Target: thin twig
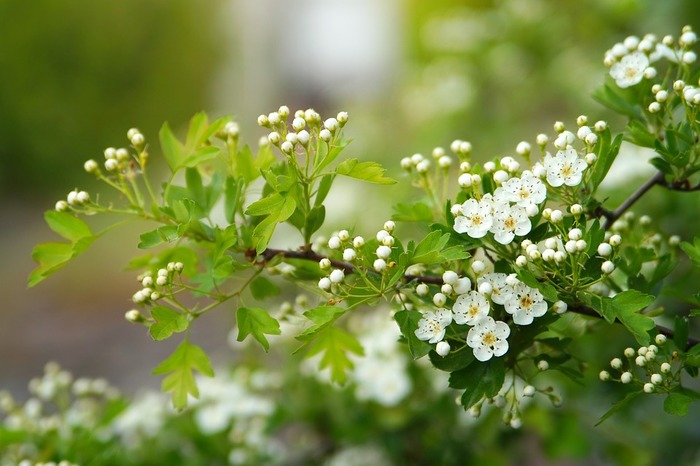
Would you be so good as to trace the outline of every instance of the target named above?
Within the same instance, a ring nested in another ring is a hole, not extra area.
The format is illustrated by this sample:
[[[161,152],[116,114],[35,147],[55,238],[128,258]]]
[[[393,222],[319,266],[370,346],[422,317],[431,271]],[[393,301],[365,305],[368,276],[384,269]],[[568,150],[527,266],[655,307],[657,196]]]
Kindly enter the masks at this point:
[[[663,186],[666,186],[664,182],[664,174],[659,171],[642,185],[621,204],[618,208],[611,212],[603,210],[600,213],[605,217],[606,221],[604,227],[606,229],[608,228],[619,218],[638,200],[655,185],[659,184]]]

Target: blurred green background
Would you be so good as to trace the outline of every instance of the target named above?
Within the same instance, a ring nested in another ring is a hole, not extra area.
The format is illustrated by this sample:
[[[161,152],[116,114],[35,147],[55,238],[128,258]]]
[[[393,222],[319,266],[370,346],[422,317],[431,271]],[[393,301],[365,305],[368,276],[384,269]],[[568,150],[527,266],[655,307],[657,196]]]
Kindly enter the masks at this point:
[[[348,155],[382,160],[394,176],[401,176],[397,161],[415,152],[427,153],[436,145],[448,146],[455,137],[473,142],[476,159],[513,154],[516,143],[550,131],[553,121],[562,120],[572,127],[578,114],[609,120],[620,131],[623,124],[589,97],[607,72],[601,63],[604,51],[630,34],[677,34],[686,23],[700,30],[700,2],[693,0],[564,0],[438,1],[400,0],[373,1],[307,0],[170,0],[99,2],[83,0],[0,0],[0,197],[4,214],[0,219],[0,291],[5,298],[0,319],[0,385],[20,393],[29,377],[39,373],[46,360],[55,359],[78,374],[106,376],[125,388],[159,384],[149,371],[172,347],[152,343],[145,334],[122,320],[136,283],[131,272],[121,272],[135,249],[137,230],[108,235],[87,256],[35,289],[26,291],[25,279],[32,268],[31,245],[53,239],[41,216],[74,187],[93,189],[92,178],[82,171],[82,163],[89,158],[100,160],[104,147],[127,145],[126,130],[136,125],[143,133],[157,156],[157,132],[163,120],[180,129],[194,112],[205,110],[212,116],[233,114],[241,125],[243,139],[253,144],[264,133],[255,125],[256,116],[286,104],[292,109],[314,107],[323,115],[346,109],[352,117],[347,131],[354,140]],[[699,457],[690,445],[700,440],[697,408],[684,421],[663,418],[663,429],[639,412],[607,429],[585,431],[586,444],[604,445],[610,431],[633,446],[616,450],[623,458],[610,461],[628,464],[684,464]],[[689,239],[698,230],[697,219],[686,214],[698,204],[681,194],[659,194],[643,208],[670,231]],[[199,330],[203,345],[226,359],[225,338],[230,316],[223,312]],[[523,433],[540,439],[537,458],[558,435],[557,416],[571,419],[573,410],[540,421]],[[608,464],[599,458],[607,447],[582,447],[574,442],[562,457],[574,456],[577,464]],[[389,217],[391,200],[379,189],[364,194],[373,199],[370,229]],[[347,211],[358,217],[365,202],[343,205],[343,220],[349,225]],[[628,183],[610,192],[613,201],[625,196]],[[626,341],[610,346],[609,355],[618,353]],[[598,455],[597,463],[587,463],[590,450]],[[581,421],[586,430],[592,425],[590,417]],[[661,454],[684,463],[662,460]]]

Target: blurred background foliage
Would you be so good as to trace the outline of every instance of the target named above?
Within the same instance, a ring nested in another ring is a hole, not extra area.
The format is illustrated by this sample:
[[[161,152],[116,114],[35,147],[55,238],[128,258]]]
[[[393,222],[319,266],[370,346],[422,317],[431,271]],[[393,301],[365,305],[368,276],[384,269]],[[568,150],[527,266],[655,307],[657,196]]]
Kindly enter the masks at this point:
[[[0,315],[0,352],[13,357],[0,359],[0,385],[20,392],[27,378],[39,372],[47,358],[55,358],[75,372],[106,376],[124,388],[158,384],[149,371],[168,351],[167,344],[156,345],[121,319],[135,285],[131,273],[119,273],[134,248],[136,234],[113,237],[91,256],[36,290],[22,292],[31,264],[31,244],[51,238],[40,215],[75,186],[90,188],[91,177],[81,172],[86,158],[100,159],[104,147],[126,145],[126,129],[139,126],[157,156],[157,130],[165,120],[178,129],[199,109],[213,115],[234,114],[241,125],[243,139],[252,144],[264,133],[255,123],[256,116],[286,104],[292,109],[314,107],[323,115],[347,109],[351,118],[347,131],[354,140],[347,155],[383,161],[393,175],[401,178],[398,160],[415,152],[429,153],[435,145],[447,146],[455,137],[473,142],[475,160],[514,154],[516,143],[550,131],[555,119],[573,127],[576,116],[587,113],[592,120],[607,119],[619,131],[623,123],[589,97],[604,78],[603,52],[629,34],[677,34],[686,23],[700,30],[700,3],[695,0],[565,0],[377,1],[307,0],[170,0],[98,2],[83,0],[0,1],[0,196],[5,214],[0,222],[4,307]],[[422,451],[413,464],[425,464],[431,458],[446,458],[441,464],[462,464],[465,457],[483,460],[483,464],[697,464],[700,435],[697,407],[683,420],[667,417],[654,401],[593,429],[592,424],[611,402],[624,396],[623,388],[594,382],[597,372],[631,343],[616,329],[601,324],[600,333],[579,342],[582,354],[594,355],[601,367],[591,367],[587,390],[567,385],[563,409],[533,406],[526,414],[522,431],[501,431],[498,416],[488,417],[478,426],[446,441],[457,416],[450,403],[432,403],[439,411],[425,413],[413,407],[398,416],[368,405],[361,409],[348,393],[325,392],[318,385],[291,386],[287,415],[336,435],[341,443],[386,442],[397,458],[412,457],[407,445]],[[391,214],[390,204],[416,192],[404,185],[387,195],[379,187],[363,194],[371,203],[351,201],[359,197],[336,195],[337,215],[328,215],[332,229],[357,223],[373,229]],[[661,223],[666,231],[690,240],[699,230],[696,198],[658,190],[644,200],[643,210]],[[613,207],[639,183],[632,178],[644,155],[629,151],[618,163],[619,180],[608,187]],[[230,313],[225,311],[198,335],[209,350],[223,346]],[[682,262],[680,292],[697,291],[696,278]],[[347,404],[355,417],[326,419],[325,414]],[[398,421],[387,428],[387,417]]]

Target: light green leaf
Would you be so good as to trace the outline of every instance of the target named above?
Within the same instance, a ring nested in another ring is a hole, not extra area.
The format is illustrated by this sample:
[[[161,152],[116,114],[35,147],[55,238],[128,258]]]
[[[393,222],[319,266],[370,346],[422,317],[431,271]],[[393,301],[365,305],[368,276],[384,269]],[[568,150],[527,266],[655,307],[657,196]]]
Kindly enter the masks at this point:
[[[246,210],[244,214],[254,216],[268,215],[280,210],[286,201],[286,197],[278,193],[274,193],[274,194],[260,199],[251,204]]]
[[[176,172],[185,156],[185,149],[183,145],[174,135],[167,122],[166,121],[161,128],[159,135],[160,142],[163,154],[172,172]]]
[[[347,311],[343,307],[322,305],[304,312],[304,316],[313,322],[313,325],[302,332],[296,337],[298,340],[307,342],[311,340],[320,332],[321,332],[330,326],[341,316]]]
[[[411,204],[403,203],[399,203],[394,206],[394,213],[391,218],[396,221],[417,222],[433,222],[433,213],[430,207],[426,204],[422,202],[417,202]]]
[[[450,238],[450,234],[435,230],[430,233],[418,243],[410,256],[409,264],[416,264],[418,263],[427,264],[441,263],[452,260],[466,259],[470,256],[467,250],[462,246],[456,246],[446,247]]]
[[[363,180],[368,182],[380,184],[395,184],[396,180],[384,176],[385,169],[378,163],[374,162],[360,162],[355,158],[346,160],[339,165],[336,169],[337,174]]]
[[[692,244],[688,242],[682,242],[680,245],[681,249],[686,253],[696,267],[700,267],[700,237],[695,237]]]
[[[243,341],[248,335],[252,334],[255,339],[262,345],[266,352],[269,350],[269,343],[265,335],[279,335],[281,332],[279,322],[268,314],[264,309],[256,308],[240,307],[237,311],[237,323],[239,331],[237,341]]]
[[[181,167],[195,167],[202,163],[213,159],[217,157],[221,152],[220,148],[213,146],[206,146],[197,149],[190,154],[185,157],[181,164]]]
[[[167,339],[174,333],[179,333],[185,331],[189,326],[189,321],[185,315],[163,306],[156,306],[150,311],[151,317],[157,321],[149,326],[149,333],[155,341],[161,341]]]
[[[174,241],[182,237],[181,226],[175,225],[167,225],[159,227],[154,230],[144,233],[140,235],[140,241],[137,248],[146,249],[154,247],[164,243]]]
[[[254,228],[252,240],[258,254],[262,253],[266,249],[278,223],[287,220],[294,212],[296,208],[296,202],[293,196],[289,195],[282,198],[282,202],[278,210],[273,211],[262,221]],[[269,197],[279,196],[277,194]]]
[[[174,407],[179,410],[184,409],[187,404],[188,394],[198,399],[199,395],[198,388],[194,376],[194,371],[197,371],[206,376],[213,377],[214,373],[207,355],[201,348],[188,342],[188,340],[184,340],[170,356],[156,367],[153,371],[153,375],[161,375],[170,374],[162,381],[162,390],[166,393],[172,392],[172,399]]]
[[[81,219],[67,212],[60,212],[53,210],[45,212],[45,220],[50,228],[64,238],[72,242],[75,242],[84,238],[94,236],[89,226]]]
[[[320,173],[323,169],[335,160],[342,151],[351,142],[348,140],[337,141],[337,145],[333,145],[328,148],[322,146],[321,150],[316,154],[314,174]]]
[[[229,147],[229,170],[232,178],[236,179],[241,178],[247,183],[249,183],[261,175],[256,169],[251,150],[247,144],[241,148],[237,150],[232,146]]]
[[[307,354],[310,357],[321,353],[320,369],[330,368],[331,380],[341,385],[345,383],[347,379],[347,371],[355,367],[349,357],[350,353],[361,356],[365,353],[360,343],[352,336],[346,332],[336,327],[328,327],[327,330],[318,334]]]

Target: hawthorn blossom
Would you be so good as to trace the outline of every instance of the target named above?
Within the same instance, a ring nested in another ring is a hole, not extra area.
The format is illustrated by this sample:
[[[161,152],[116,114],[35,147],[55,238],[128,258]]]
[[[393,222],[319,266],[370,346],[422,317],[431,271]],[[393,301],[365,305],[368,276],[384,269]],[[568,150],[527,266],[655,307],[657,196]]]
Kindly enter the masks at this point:
[[[492,206],[491,197],[484,196],[480,202],[475,199],[469,199],[462,204],[460,211],[461,215],[457,216],[453,227],[456,232],[460,233],[464,233],[473,238],[480,238],[486,235],[493,224]]]
[[[576,150],[572,148],[563,150],[559,150],[554,157],[547,153],[544,159],[544,167],[546,171],[547,182],[554,187],[558,187],[564,184],[568,186],[577,186],[582,180],[583,172],[588,166],[584,159],[579,158]]]
[[[513,292],[512,298],[504,303],[505,311],[513,315],[513,322],[518,325],[530,325],[536,317],[540,317],[545,314],[547,310],[547,306],[541,293],[537,290],[528,286],[521,282],[517,284],[512,288]]]
[[[616,84],[621,88],[626,88],[637,84],[644,78],[644,71],[649,65],[649,58],[642,52],[637,51],[622,57],[620,61],[613,64],[610,69],[610,76],[616,80]]]
[[[511,202],[521,207],[526,207],[532,204],[540,205],[546,198],[546,187],[542,181],[530,172],[521,176],[521,178],[513,177],[502,184],[494,193],[494,197],[497,202]]]
[[[483,362],[488,360],[495,356],[499,357],[505,354],[508,349],[508,343],[506,339],[510,333],[510,329],[505,322],[495,321],[491,316],[485,316],[478,320],[476,324],[468,331],[467,342],[468,346],[472,348],[475,358]]]
[[[474,325],[480,318],[488,315],[490,308],[488,300],[481,294],[475,291],[470,291],[469,293],[458,296],[452,310],[455,323],[460,324]]]
[[[488,273],[478,279],[478,285],[485,283],[490,284],[492,289],[491,291],[490,298],[494,303],[503,305],[503,304],[511,299],[513,295],[513,288],[507,284],[507,275],[504,273]]]
[[[494,235],[494,239],[498,242],[505,245],[511,243],[516,235],[523,236],[530,232],[532,225],[527,213],[526,209],[517,205],[511,205],[507,203],[501,203],[494,206],[493,224],[490,230]]]
[[[439,308],[435,312],[429,311],[425,313],[418,323],[418,327],[414,333],[419,340],[428,340],[429,343],[436,343],[443,340],[446,328],[452,321],[452,314],[450,310],[443,308]]]

